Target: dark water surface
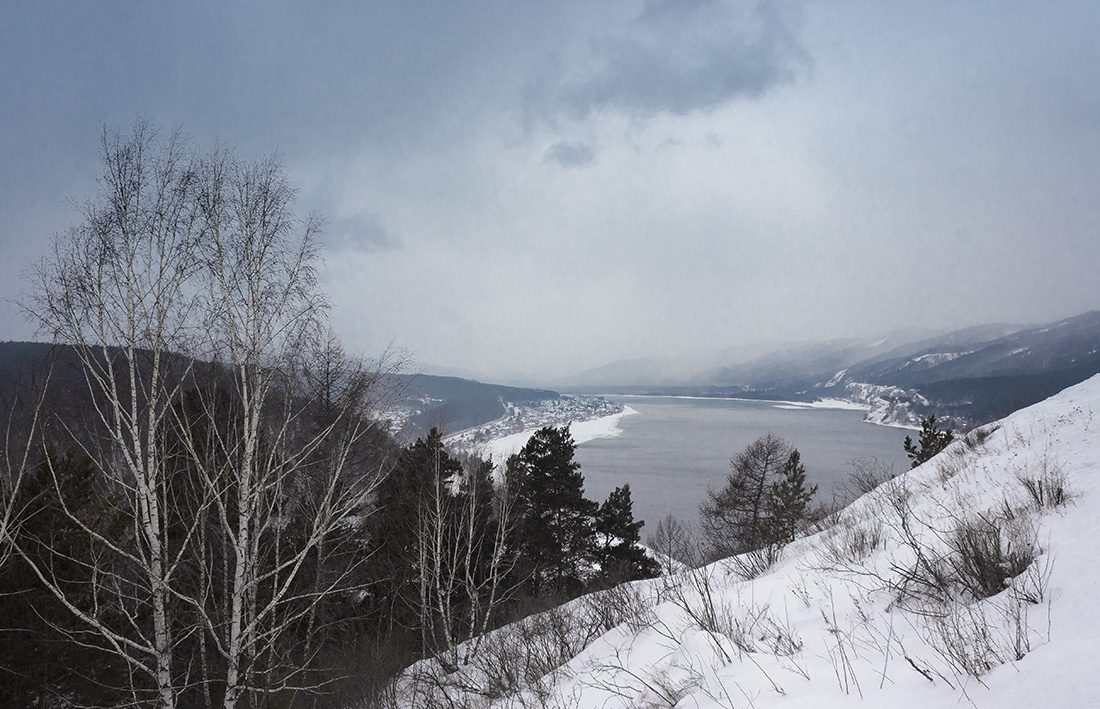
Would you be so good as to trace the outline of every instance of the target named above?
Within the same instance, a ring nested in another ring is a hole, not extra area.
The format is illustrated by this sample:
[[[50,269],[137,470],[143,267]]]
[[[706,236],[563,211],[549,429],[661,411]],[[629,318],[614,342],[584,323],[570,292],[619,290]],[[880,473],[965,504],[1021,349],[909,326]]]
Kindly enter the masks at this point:
[[[775,402],[663,397],[607,396],[609,400],[625,404],[639,413],[620,418],[621,434],[614,438],[593,440],[578,447],[575,453],[585,478],[586,497],[602,502],[615,487],[629,482],[633,501],[635,518],[648,522],[642,531],[643,539],[667,513],[694,523],[707,486],[722,487],[730,468],[729,460],[764,433],[772,432],[782,437],[799,449],[809,483],[819,485],[819,496],[829,500],[834,483],[844,482],[853,468],[848,463],[857,458],[876,458],[900,471],[909,467],[902,443],[909,431],[863,423],[861,411],[777,408]]]

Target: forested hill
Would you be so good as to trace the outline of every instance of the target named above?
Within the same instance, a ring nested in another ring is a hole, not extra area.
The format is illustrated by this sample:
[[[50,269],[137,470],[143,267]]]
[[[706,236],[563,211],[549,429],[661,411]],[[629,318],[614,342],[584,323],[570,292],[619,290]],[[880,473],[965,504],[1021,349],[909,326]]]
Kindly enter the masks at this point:
[[[400,404],[411,409],[407,431],[413,433],[422,433],[434,426],[453,432],[472,427],[498,419],[507,414],[506,404],[526,404],[561,398],[558,393],[550,390],[528,389],[491,384],[455,377],[418,374],[414,375],[399,375],[404,394]]]
[[[561,398],[556,391],[496,385],[456,377],[419,374],[398,374],[395,388],[402,393],[397,405],[410,411],[408,422],[413,432],[425,432],[432,426],[439,426],[450,431],[457,431],[501,418],[506,412],[505,404],[527,404]],[[71,391],[73,386],[83,384],[70,348],[46,343],[9,341],[0,343],[0,396],[8,400],[19,382],[43,377],[49,364],[53,363],[51,378],[54,390]]]

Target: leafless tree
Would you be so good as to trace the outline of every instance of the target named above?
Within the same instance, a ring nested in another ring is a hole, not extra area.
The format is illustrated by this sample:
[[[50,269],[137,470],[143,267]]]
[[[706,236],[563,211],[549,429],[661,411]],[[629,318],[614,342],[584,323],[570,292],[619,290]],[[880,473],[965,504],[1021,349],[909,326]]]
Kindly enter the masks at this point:
[[[515,565],[515,556],[507,554],[506,539],[516,521],[509,496],[502,491],[494,496],[491,462],[472,457],[466,460],[462,477],[456,480],[446,480],[435,466],[426,503],[421,507],[417,538],[420,575],[421,625],[425,632],[424,645],[442,660],[456,666],[476,653],[484,634],[500,605],[509,599],[512,589],[504,583]],[[458,654],[458,644],[471,639],[461,658]]]
[[[719,489],[708,488],[706,498],[700,506],[700,525],[710,547],[708,555],[712,560],[746,552],[759,547],[760,525],[765,513],[766,490],[769,478],[779,472],[793,450],[788,442],[769,432],[748,446],[731,461],[731,471],[727,477],[726,485]]]
[[[44,404],[52,369],[47,368],[41,381],[25,387],[23,382],[17,382],[10,394],[10,398],[0,403],[6,413],[2,420],[3,440],[0,446],[0,527],[0,569],[7,563],[13,552],[13,533],[21,518],[18,500],[26,479],[35,461],[35,442],[38,438],[44,421]]]
[[[175,132],[162,141],[146,121],[138,121],[130,135],[102,132],[103,171],[98,198],[83,204],[81,223],[55,238],[52,252],[29,272],[33,291],[27,309],[43,333],[75,349],[94,409],[87,436],[60,422],[95,465],[133,524],[125,538],[114,538],[86,524],[83,528],[105,551],[104,562],[86,564],[91,581],[114,593],[125,622],[113,624],[73,602],[47,568],[35,568],[42,582],[132,670],[135,698],[173,708],[183,693],[200,687],[205,704],[233,707],[263,693],[311,688],[308,661],[285,647],[292,634],[314,623],[319,602],[349,587],[354,561],[328,574],[314,573],[349,537],[385,467],[368,450],[375,424],[373,397],[389,370],[350,363],[338,352],[326,327],[328,306],[317,280],[319,216],[298,220],[293,211],[295,194],[277,157],[248,163],[222,147],[198,157]],[[182,646],[200,646],[198,667],[175,656]]]

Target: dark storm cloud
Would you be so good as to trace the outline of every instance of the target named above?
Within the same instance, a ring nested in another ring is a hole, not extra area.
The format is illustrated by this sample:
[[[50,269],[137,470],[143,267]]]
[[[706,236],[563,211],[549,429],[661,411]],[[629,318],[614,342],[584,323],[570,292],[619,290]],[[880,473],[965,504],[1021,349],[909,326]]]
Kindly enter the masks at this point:
[[[769,1],[751,5],[713,0],[650,0],[633,21],[617,32],[592,37],[589,52],[571,69],[566,66],[560,75],[546,76],[529,90],[529,110],[539,115],[535,117],[551,121],[560,116],[582,120],[603,109],[617,110],[642,119],[665,113],[676,115],[717,108],[737,98],[756,98],[779,86],[793,81],[813,63],[796,33],[797,18]]]
[[[39,0],[7,3],[0,30],[0,301],[14,299],[23,265],[79,215],[65,202],[94,194],[99,126],[125,130],[135,116],[146,115],[165,132],[180,123],[200,151],[219,140],[249,159],[276,151],[299,189],[298,209],[328,217],[326,283],[351,350],[370,350],[393,341],[416,352],[419,360],[474,369],[567,373],[614,359],[730,346],[755,340],[824,338],[891,330],[901,322],[945,328],[985,321],[1041,321],[1099,307],[1094,270],[1100,259],[1100,168],[1098,3],[976,2],[835,0],[514,0],[303,3],[297,0],[181,3]],[[0,337],[30,337],[16,309],[0,304]],[[386,308],[362,305],[384,297]]]
[[[546,153],[546,161],[556,163],[564,167],[582,167],[592,164],[596,158],[595,150],[589,145],[582,143],[573,143],[562,141],[551,146]]]

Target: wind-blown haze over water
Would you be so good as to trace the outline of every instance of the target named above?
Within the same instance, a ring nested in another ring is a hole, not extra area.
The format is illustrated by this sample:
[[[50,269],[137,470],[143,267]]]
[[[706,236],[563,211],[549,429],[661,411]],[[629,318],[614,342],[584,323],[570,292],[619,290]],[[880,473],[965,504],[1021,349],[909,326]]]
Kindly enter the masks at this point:
[[[829,500],[834,483],[844,483],[852,469],[849,462],[857,458],[876,458],[900,472],[909,467],[902,443],[909,431],[863,423],[861,411],[824,409],[778,408],[775,402],[716,399],[694,399],[666,397],[609,396],[610,400],[628,405],[639,413],[620,418],[620,436],[598,439],[579,445],[575,457],[582,466],[587,497],[601,501],[615,488],[629,482],[633,501],[635,518],[645,520],[643,539],[670,512],[683,521],[695,523],[707,486],[721,487],[730,469],[730,460],[758,437],[770,431],[786,439],[800,451],[809,484],[819,485],[818,498]]]

